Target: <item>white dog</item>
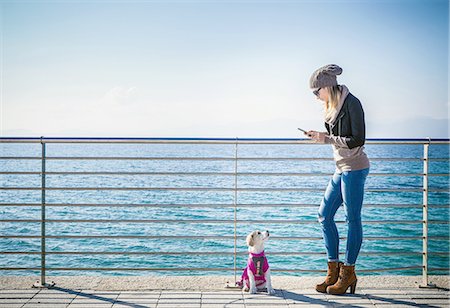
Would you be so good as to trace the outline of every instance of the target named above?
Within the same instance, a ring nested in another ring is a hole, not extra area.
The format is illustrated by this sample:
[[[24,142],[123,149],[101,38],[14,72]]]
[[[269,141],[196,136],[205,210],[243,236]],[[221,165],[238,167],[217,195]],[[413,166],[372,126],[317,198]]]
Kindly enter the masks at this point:
[[[249,254],[247,265],[242,275],[241,281],[236,284],[244,288],[244,291],[250,291],[250,293],[255,294],[258,289],[267,288],[267,293],[272,294],[276,293],[272,287],[270,271],[268,261],[264,253],[264,243],[269,239],[269,231],[261,232],[257,230],[250,233],[246,238]]]

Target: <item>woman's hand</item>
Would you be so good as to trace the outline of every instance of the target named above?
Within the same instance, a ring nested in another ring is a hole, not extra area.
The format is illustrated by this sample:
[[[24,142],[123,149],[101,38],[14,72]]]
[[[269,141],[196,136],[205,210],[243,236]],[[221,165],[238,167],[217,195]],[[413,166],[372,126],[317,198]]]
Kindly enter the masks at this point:
[[[322,132],[313,131],[311,130],[304,134],[311,138],[314,142],[319,143],[325,143],[325,139],[326,133]]]

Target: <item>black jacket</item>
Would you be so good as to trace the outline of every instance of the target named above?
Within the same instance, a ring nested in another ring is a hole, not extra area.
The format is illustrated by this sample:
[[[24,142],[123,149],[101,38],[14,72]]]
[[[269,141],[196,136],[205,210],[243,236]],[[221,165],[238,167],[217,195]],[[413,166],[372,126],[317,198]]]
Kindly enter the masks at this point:
[[[349,93],[346,98],[340,111],[335,122],[331,125],[325,122],[325,127],[330,135],[345,137],[345,141],[350,149],[360,146],[364,145],[365,141],[365,127],[364,112],[362,106],[360,102],[356,97]]]

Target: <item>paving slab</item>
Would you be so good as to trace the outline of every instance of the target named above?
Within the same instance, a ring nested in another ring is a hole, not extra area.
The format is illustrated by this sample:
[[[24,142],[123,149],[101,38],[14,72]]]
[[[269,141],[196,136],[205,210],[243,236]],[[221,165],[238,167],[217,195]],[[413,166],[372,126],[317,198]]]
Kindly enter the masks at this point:
[[[31,304],[26,304],[22,307],[25,308],[60,308],[65,308],[69,305],[65,304],[53,304],[41,303],[43,304],[35,303],[29,303]]]
[[[28,301],[28,303],[47,304],[68,304],[73,301],[73,298],[51,298],[53,297],[47,298],[38,298],[34,297]]]
[[[124,295],[120,295],[114,300],[117,301],[125,301],[123,302],[132,301],[157,301],[159,298],[159,296],[155,295],[140,295],[136,296]]]
[[[158,302],[157,308],[201,308],[201,304],[179,304],[167,303],[169,304],[164,303],[160,304]]]
[[[0,307],[3,307],[3,305],[12,304],[17,304],[21,303],[23,304],[29,301],[29,299],[19,298],[10,298],[6,299],[0,299]]]
[[[5,294],[0,294],[0,301],[4,300],[5,299],[30,299],[34,297],[36,295],[34,294],[30,295],[24,294],[11,294],[3,293]]]
[[[242,299],[202,299],[202,302],[201,300],[202,307],[206,305],[223,305],[221,306],[235,305],[239,304],[240,305],[244,305],[244,300]]]
[[[35,289],[17,289],[19,290],[13,289],[0,289],[0,296],[3,294],[35,294],[39,293],[39,290]]]
[[[327,302],[322,302],[324,303],[288,303],[288,307],[309,307],[313,306],[318,307],[333,307],[335,306],[331,303]],[[376,307],[374,306],[373,306],[371,307]]]
[[[141,304],[129,305],[115,304],[111,307],[114,308],[156,308],[157,305],[155,304]],[[71,306],[67,307],[70,308],[70,307]]]
[[[68,308],[109,308],[113,306],[113,304],[85,304],[71,303],[73,304],[69,304]]]
[[[241,304],[225,304],[227,305],[219,304],[203,304],[202,303],[201,308],[245,308],[245,305]]]

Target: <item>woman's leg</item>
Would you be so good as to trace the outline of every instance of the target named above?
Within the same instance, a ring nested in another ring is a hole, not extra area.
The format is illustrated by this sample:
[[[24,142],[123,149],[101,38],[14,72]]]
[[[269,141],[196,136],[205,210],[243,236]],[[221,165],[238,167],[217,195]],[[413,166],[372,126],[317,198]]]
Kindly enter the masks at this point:
[[[342,188],[342,193],[347,224],[348,224],[348,231],[345,261],[345,265],[354,265],[358,256],[361,247],[363,235],[361,219],[361,212],[363,201],[365,180],[369,172],[369,168],[361,170],[353,171],[343,173],[341,182]]]
[[[328,257],[328,261],[339,261],[339,237],[335,222],[334,221],[334,217],[337,210],[343,201],[341,190],[341,174],[335,172],[333,176],[330,180],[326,189],[323,199],[319,208],[318,215],[319,221],[321,224],[326,249]]]

